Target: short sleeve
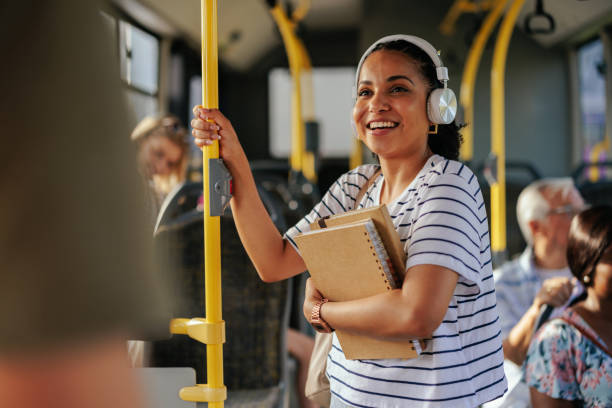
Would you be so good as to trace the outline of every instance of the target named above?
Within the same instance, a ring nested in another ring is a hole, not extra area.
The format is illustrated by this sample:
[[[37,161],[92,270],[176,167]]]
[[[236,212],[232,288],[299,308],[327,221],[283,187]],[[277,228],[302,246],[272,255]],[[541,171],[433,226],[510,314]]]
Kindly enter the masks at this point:
[[[571,337],[569,327],[564,323],[556,321],[551,321],[544,326],[535,336],[530,345],[524,365],[526,384],[538,391],[553,398],[569,400],[575,400],[580,398],[580,392],[578,386],[575,368],[571,356]]]
[[[328,190],[319,203],[316,204],[312,210],[285,233],[284,237],[298,250],[297,246],[293,239],[297,235],[310,230],[310,224],[319,219],[346,212],[352,210],[356,207],[356,198],[360,189],[369,179],[378,167],[374,165],[364,165],[344,174],[337,179]]]
[[[486,215],[477,182],[469,183],[462,175],[438,173],[432,170],[430,179],[423,183],[418,193],[419,198],[413,211],[411,235],[406,243],[407,261],[407,268],[421,264],[432,264],[449,268],[460,275],[460,281],[471,294],[478,293],[481,280],[480,274],[483,267],[482,254],[489,251],[481,251],[481,236],[488,234]]]

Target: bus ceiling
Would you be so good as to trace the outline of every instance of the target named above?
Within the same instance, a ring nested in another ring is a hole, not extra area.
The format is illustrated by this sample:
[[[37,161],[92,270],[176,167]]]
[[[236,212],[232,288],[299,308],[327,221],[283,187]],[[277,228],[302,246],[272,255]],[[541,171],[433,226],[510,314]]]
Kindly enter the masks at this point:
[[[219,22],[218,26],[219,56],[224,63],[236,70],[246,71],[265,54],[277,47],[282,47],[282,42],[275,24],[270,17],[267,3],[263,0],[219,0],[218,4]],[[200,18],[199,1],[185,1],[177,2],[166,0],[112,0],[118,7],[148,29],[162,35],[180,36],[188,41],[194,49],[200,49]],[[315,31],[326,31],[356,28],[362,23],[363,5],[362,0],[313,0],[302,22],[307,29]],[[301,1],[295,0],[283,1],[297,7]]]

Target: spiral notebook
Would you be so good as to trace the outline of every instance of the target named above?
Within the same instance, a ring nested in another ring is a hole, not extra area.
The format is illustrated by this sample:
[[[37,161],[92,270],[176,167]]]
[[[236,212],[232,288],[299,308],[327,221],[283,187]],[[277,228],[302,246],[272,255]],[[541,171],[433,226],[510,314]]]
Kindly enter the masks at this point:
[[[315,224],[312,230],[295,237],[296,242],[317,289],[326,297],[332,301],[347,301],[371,296],[400,287],[403,279],[404,262],[396,249],[402,245],[384,206],[363,210],[353,214],[348,213],[342,217],[334,217]],[[353,334],[337,330],[337,336],[347,359],[415,358],[419,355],[424,345],[417,340],[401,341],[387,341]],[[383,228],[388,239],[395,239],[393,254],[387,249],[391,247],[382,237]],[[377,224],[374,219],[383,220]]]

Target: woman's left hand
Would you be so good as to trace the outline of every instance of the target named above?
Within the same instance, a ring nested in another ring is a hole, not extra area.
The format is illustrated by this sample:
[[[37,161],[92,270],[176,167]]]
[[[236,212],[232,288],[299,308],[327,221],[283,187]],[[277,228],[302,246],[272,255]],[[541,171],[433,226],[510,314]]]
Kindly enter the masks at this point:
[[[306,282],[305,297],[303,308],[303,312],[305,317],[308,322],[312,322],[311,321],[312,310],[315,304],[319,302],[323,299],[323,295],[318,291],[314,285],[312,278],[308,278]]]

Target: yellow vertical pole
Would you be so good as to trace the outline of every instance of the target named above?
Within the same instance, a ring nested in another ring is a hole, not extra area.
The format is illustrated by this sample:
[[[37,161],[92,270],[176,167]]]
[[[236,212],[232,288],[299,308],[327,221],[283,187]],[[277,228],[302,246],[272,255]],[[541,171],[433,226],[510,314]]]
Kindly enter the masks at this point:
[[[211,145],[203,148],[204,222],[205,293],[205,305],[206,321],[214,324],[222,321],[221,272],[220,223],[220,216],[210,216],[210,178],[209,159],[219,159],[219,146],[217,140]],[[202,83],[203,107],[213,109],[218,108],[218,64],[217,23],[217,0],[201,0],[202,20]],[[207,344],[207,384],[211,389],[223,388],[223,344]],[[224,401],[209,402],[209,407],[224,407]]]
[[[303,164],[303,152],[305,149],[305,132],[302,117],[301,85],[300,83],[301,63],[300,61],[301,57],[297,38],[294,31],[295,27],[294,23],[290,21],[279,4],[276,4],[270,11],[278,26],[288,55],[289,65],[292,76],[293,91],[292,96],[292,149],[290,161],[290,165],[293,171],[298,172],[302,172]]]
[[[490,36],[508,1],[509,0],[497,0],[494,7],[488,14],[475,37],[471,47],[469,51],[462,77],[460,92],[460,105],[462,106],[464,114],[464,122],[468,125],[462,129],[463,142],[460,149],[460,156],[463,161],[471,161],[473,158],[474,134],[474,99],[475,83],[480,62],[484,48]]]
[[[358,138],[356,134],[355,134],[353,146],[353,149],[349,158],[349,169],[353,169],[364,163],[363,162],[363,147],[362,143]]]
[[[507,51],[516,20],[525,0],[514,0],[506,14],[500,27],[494,51],[491,73],[491,149],[496,158],[496,181],[491,187],[491,248],[494,255],[503,257],[506,250],[506,209],[505,156],[505,118],[504,85]]]
[[[225,340],[225,323],[222,318],[220,225],[220,216],[211,216],[210,186],[211,182],[210,160],[216,160],[220,157],[218,141],[214,141],[212,145],[203,148],[204,232],[205,313],[207,318],[177,318],[170,320],[170,333],[187,335],[200,342],[206,344],[207,360],[207,383],[184,387],[179,392],[180,398],[187,401],[208,402],[208,406],[214,408],[223,408],[227,393],[223,380],[223,344]],[[202,107],[210,109],[218,109],[218,63],[217,22],[217,0],[201,0],[202,40]]]
[[[296,44],[300,54],[300,63],[301,67],[300,80],[300,89],[302,105],[302,118],[303,122],[300,124],[303,128],[306,136],[305,127],[306,122],[315,121],[314,95],[312,71],[312,67],[310,59],[306,49],[302,41],[296,37]],[[304,148],[302,154],[302,171],[306,179],[314,184],[317,181],[316,166],[316,152],[306,151],[306,141],[304,141]]]

